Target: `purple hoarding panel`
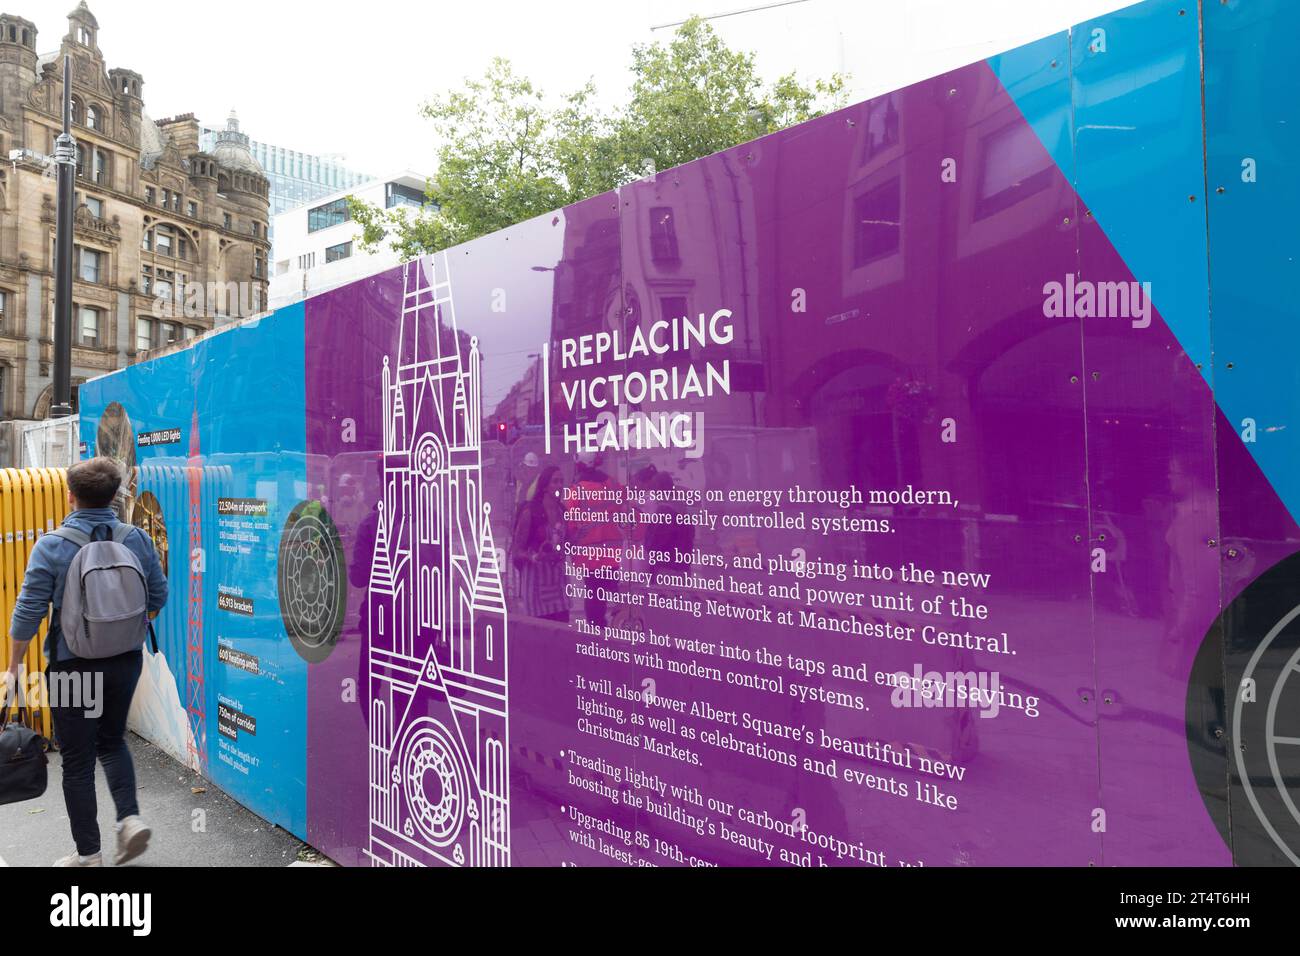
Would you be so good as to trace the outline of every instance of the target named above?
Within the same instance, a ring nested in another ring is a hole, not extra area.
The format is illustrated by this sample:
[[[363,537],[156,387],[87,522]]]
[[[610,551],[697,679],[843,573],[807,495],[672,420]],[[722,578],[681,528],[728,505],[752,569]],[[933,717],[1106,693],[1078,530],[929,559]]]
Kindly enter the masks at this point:
[[[1170,202],[1168,227],[1181,237],[1183,262],[1200,263],[1206,258],[1199,80],[1195,69],[1150,79],[1142,96],[1110,96],[1115,75],[1141,75],[1147,63],[1196,61],[1198,24],[1161,1],[1105,17],[1074,30],[1071,53],[1075,183],[1080,199],[1078,289],[1100,292],[1100,305],[1082,321],[1088,458],[1090,546],[1105,572],[1092,574],[1102,799],[1108,820],[1102,843],[1107,865],[1134,865],[1155,860],[1174,866],[1228,862],[1227,848],[1212,837],[1188,761],[1183,709],[1189,668],[1199,640],[1220,609],[1214,454],[1215,403],[1197,363],[1171,331],[1166,311],[1188,301],[1184,333],[1185,342],[1208,341],[1208,294],[1195,269],[1176,289],[1123,260],[1106,229],[1118,232],[1108,209],[1088,207],[1115,173],[1110,164],[1140,129],[1156,148],[1145,151],[1142,174],[1158,177]],[[1107,31],[1106,57],[1092,51],[1094,29]],[[1188,821],[1202,820],[1200,839],[1188,839]],[[1109,289],[1128,293],[1127,309],[1121,296],[1112,300]]]
[[[718,515],[753,515],[758,491],[783,491],[782,511],[803,528],[708,527],[695,532],[694,545],[727,561],[721,589],[750,595],[754,607],[789,611],[790,621],[739,626],[667,612],[645,616],[650,628],[681,638],[713,633],[764,658],[737,662],[666,647],[661,654],[685,671],[701,659],[723,666],[721,685],[663,673],[656,690],[672,698],[720,700],[743,724],[730,732],[749,743],[744,715],[761,715],[798,735],[770,740],[792,766],[700,745],[701,781],[740,816],[716,821],[738,835],[726,856],[732,863],[764,862],[749,842],[745,813],[808,823],[801,839],[774,841],[773,855],[813,851],[812,861],[840,862],[823,842],[852,844],[842,861],[951,863],[1090,862],[1099,850],[1086,822],[1097,800],[1095,709],[1080,697],[1078,675],[1092,672],[1093,654],[1088,616],[1061,612],[1065,594],[1086,605],[1090,580],[1072,529],[1085,527],[1084,437],[1078,324],[1044,322],[1040,276],[1065,275],[1073,269],[1072,192],[1059,178],[1046,181],[1038,195],[1007,206],[960,186],[983,150],[1004,148],[1019,167],[1055,172],[996,79],[978,64],[625,189],[622,219],[624,282],[631,322],[730,308],[735,334],[715,361],[731,360],[732,395],[690,403],[702,420],[706,446],[695,459],[673,451],[626,455],[627,474],[651,465],[678,486],[722,494]],[[991,720],[972,708],[895,707],[885,675],[990,675],[998,671],[1008,704]],[[841,632],[821,617],[858,618],[879,633]],[[671,759],[639,757],[658,776],[673,777]],[[655,838],[674,839],[672,824],[646,821]],[[1064,74],[1053,89],[1058,109],[1069,105]],[[783,601],[767,592],[791,581],[802,586]],[[803,556],[809,573],[770,571]],[[888,500],[912,490],[917,499],[871,505],[873,492]],[[757,555],[762,565],[748,573],[731,565]],[[944,573],[969,576],[966,586],[945,586]],[[668,226],[677,232],[674,250],[658,239]],[[868,501],[839,505],[838,496],[858,493]],[[945,164],[957,170],[957,182],[944,182]],[[794,492],[820,500],[801,505]]]

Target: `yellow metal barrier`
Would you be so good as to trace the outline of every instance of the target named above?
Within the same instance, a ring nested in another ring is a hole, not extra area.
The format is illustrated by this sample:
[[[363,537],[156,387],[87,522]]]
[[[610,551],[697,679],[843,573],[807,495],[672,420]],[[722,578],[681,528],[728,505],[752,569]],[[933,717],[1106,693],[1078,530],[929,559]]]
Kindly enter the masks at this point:
[[[68,512],[65,469],[52,468],[0,469],[0,601],[6,635],[0,650],[0,669],[7,669],[10,663],[11,646],[7,632],[24,576],[28,558],[37,539],[60,525]],[[37,636],[30,645],[24,662],[23,687],[29,691],[38,680],[39,694],[25,721],[32,729],[48,737],[52,729],[44,675],[45,664],[44,641],[48,624],[43,622]]]

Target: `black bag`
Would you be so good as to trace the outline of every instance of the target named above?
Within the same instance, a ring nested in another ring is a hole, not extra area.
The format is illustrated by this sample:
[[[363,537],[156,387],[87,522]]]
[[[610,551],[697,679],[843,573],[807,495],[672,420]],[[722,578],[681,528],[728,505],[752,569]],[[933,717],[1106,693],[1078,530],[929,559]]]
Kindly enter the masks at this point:
[[[48,774],[47,768],[46,739],[19,723],[7,723],[9,711],[7,706],[0,714],[0,805],[35,799],[43,795],[47,788]]]

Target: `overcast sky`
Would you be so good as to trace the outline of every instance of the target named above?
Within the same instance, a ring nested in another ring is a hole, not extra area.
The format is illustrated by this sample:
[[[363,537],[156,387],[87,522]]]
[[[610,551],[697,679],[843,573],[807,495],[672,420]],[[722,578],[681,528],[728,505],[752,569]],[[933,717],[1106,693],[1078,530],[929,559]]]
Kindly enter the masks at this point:
[[[193,111],[208,125],[219,123],[233,107],[252,138],[309,153],[344,155],[349,165],[379,176],[407,167],[425,174],[433,169],[434,142],[418,108],[430,93],[456,87],[465,76],[480,74],[492,56],[505,56],[547,93],[559,94],[594,78],[605,100],[618,103],[627,88],[631,45],[671,35],[670,24],[695,11],[706,16],[768,6],[773,0],[535,0],[303,2],[280,0],[224,0],[216,3],[185,0],[87,0],[100,25],[99,43],[109,67],[124,66],[144,75],[146,110],[155,118]],[[1127,0],[796,0],[765,9],[718,18],[712,22],[733,46],[757,52],[760,70],[769,77],[795,69],[807,79],[838,69],[848,73],[857,100],[969,62],[1127,4]],[[5,9],[36,22],[41,53],[56,49],[76,0],[10,0]]]

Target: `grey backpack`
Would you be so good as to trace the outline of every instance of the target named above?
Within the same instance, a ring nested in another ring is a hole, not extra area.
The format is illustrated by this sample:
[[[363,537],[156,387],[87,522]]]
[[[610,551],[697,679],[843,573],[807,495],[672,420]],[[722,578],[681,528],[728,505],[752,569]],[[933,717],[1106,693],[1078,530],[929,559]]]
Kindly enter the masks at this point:
[[[73,528],[62,527],[49,533],[77,544],[79,549],[68,567],[60,618],[62,633],[72,654],[79,658],[98,659],[116,656],[140,648],[147,631],[153,636],[147,610],[147,580],[138,558],[123,542],[136,528],[132,525],[120,523],[113,527],[111,536],[98,537],[98,533],[105,525],[97,527],[95,537]]]

